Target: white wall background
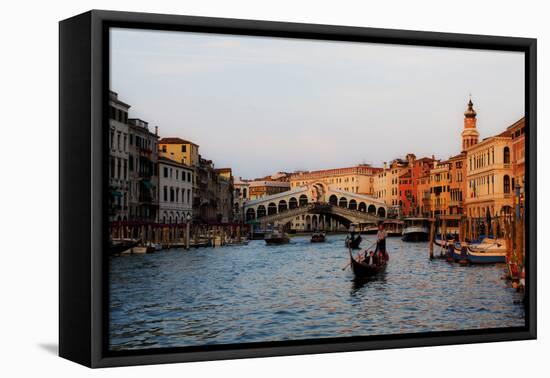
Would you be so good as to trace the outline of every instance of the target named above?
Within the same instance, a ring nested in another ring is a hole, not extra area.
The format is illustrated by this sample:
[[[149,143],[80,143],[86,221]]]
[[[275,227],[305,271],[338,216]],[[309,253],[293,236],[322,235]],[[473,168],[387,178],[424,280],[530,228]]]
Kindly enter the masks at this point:
[[[56,356],[57,343],[58,149],[58,21],[93,8],[225,17],[466,33],[534,37],[539,39],[538,87],[539,167],[550,164],[549,154],[543,147],[550,142],[545,114],[548,109],[548,98],[542,90],[549,88],[548,55],[550,48],[550,29],[544,1],[512,1],[488,2],[465,0],[448,2],[440,1],[296,1],[289,0],[249,1],[245,0],[127,1],[83,0],[50,2],[42,1],[4,2],[2,7],[0,77],[2,100],[1,199],[0,233],[1,237],[0,284],[2,307],[0,313],[0,375],[7,377],[52,375],[72,377],[79,376],[139,377],[162,376],[263,376],[349,376],[353,374],[379,376],[463,377],[468,376],[540,376],[549,369],[548,348],[548,301],[543,298],[548,293],[548,279],[544,276],[549,270],[545,247],[539,237],[539,341],[533,341],[321,355],[94,370],[86,369]],[[541,215],[549,212],[548,200],[542,196],[550,181],[543,168],[539,168],[539,235],[543,235],[550,225]],[[363,374],[357,367],[365,368]]]

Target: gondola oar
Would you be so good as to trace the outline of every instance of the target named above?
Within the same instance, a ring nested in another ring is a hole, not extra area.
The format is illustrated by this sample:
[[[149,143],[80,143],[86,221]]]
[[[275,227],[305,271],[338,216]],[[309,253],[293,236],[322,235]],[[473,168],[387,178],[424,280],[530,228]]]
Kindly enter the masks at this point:
[[[351,261],[347,263],[342,269],[343,270],[347,269],[347,267],[351,265]],[[373,247],[377,242],[377,239],[375,242],[365,249],[367,250]],[[350,249],[352,248],[348,247],[349,250],[352,250]]]

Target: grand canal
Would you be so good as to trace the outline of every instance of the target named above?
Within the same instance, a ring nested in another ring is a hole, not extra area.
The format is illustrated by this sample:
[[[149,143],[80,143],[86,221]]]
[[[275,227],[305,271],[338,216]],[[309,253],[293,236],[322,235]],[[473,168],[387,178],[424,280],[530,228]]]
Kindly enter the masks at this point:
[[[327,243],[311,244],[308,236],[294,236],[289,245],[267,247],[264,241],[251,241],[247,246],[197,249],[189,251],[167,250],[148,255],[136,255],[111,258],[110,285],[110,345],[113,350],[219,344],[417,332],[524,326],[524,309],[520,296],[502,280],[504,266],[462,266],[437,259],[429,260],[427,243],[404,243],[398,238],[388,238],[390,261],[386,274],[363,284],[354,282],[351,270],[341,270],[349,261],[347,251],[343,247],[345,235],[329,235]],[[363,247],[370,245],[371,236],[366,236]]]

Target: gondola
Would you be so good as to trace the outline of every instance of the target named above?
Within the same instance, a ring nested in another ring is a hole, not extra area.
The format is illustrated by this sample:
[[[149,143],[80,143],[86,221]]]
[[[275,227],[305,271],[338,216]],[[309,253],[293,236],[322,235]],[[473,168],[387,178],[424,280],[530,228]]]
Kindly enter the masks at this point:
[[[379,265],[371,264],[366,264],[356,261],[353,256],[351,248],[348,248],[350,256],[350,263],[354,274],[356,278],[368,278],[376,275],[382,272],[386,269],[387,263]]]

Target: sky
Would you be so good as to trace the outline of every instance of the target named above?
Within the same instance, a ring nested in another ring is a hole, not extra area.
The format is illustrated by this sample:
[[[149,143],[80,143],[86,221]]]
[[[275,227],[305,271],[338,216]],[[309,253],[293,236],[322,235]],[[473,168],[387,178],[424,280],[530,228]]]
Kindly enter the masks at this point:
[[[477,124],[481,139],[499,133],[524,115],[524,54],[519,52],[460,49],[227,35],[121,29],[111,29],[111,89],[119,94],[119,99],[131,105],[129,117],[147,120],[152,131],[158,125],[160,137],[179,137],[195,142],[204,158],[213,160],[217,168],[231,167],[235,177],[255,178],[281,171],[328,169],[366,163],[378,166],[411,152],[418,157],[429,156],[445,159],[460,152],[464,113],[470,94],[478,115]]]

